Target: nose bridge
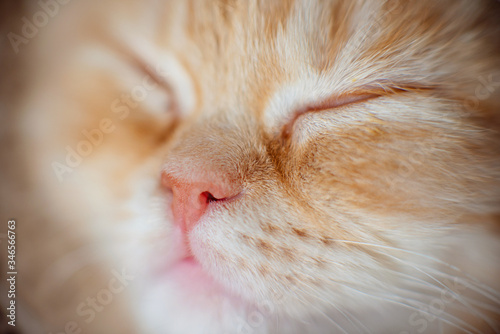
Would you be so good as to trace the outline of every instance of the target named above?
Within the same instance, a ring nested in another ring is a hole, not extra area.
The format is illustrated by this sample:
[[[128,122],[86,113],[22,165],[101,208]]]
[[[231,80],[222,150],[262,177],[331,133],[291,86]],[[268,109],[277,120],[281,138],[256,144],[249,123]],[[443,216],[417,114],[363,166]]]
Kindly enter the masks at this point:
[[[165,164],[165,169],[175,171],[181,169],[185,172],[194,168],[198,170],[202,169],[211,174],[216,171],[225,175],[230,178],[234,178],[236,172],[237,162],[242,160],[247,152],[252,149],[252,143],[248,143],[248,139],[252,137],[248,122],[243,119],[237,119],[237,115],[231,115],[220,113],[207,118],[199,119],[196,123],[183,127],[174,140],[174,145],[167,154],[167,158]]]
[[[243,184],[238,173],[238,163],[241,159],[237,148],[242,139],[237,137],[237,130],[223,123],[206,121],[184,129],[177,137],[176,144],[171,149],[167,156],[163,169],[162,180],[164,186],[172,191],[173,196],[172,203],[172,210],[175,222],[187,234],[201,219],[211,204],[220,201],[224,201],[235,197],[241,193]]]

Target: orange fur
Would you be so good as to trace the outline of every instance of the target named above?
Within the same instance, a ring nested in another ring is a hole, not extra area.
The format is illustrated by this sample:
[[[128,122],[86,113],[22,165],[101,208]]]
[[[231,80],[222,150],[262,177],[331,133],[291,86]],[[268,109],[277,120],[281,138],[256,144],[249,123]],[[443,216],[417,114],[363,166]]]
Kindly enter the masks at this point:
[[[148,2],[111,0],[96,2],[73,2],[60,8],[60,13],[7,63],[27,73],[21,78],[25,88],[17,95],[2,96],[12,130],[4,133],[16,149],[12,157],[2,151],[2,179],[9,179],[2,201],[2,218],[15,217],[19,222],[19,302],[33,320],[19,320],[27,333],[60,330],[72,319],[87,333],[248,333],[300,333],[361,332],[364,325],[375,333],[436,332],[439,321],[445,333],[491,333],[499,329],[498,310],[500,176],[499,122],[500,90],[499,4],[488,0],[397,1],[188,1]],[[167,268],[177,260],[171,204],[173,191],[161,183],[161,173],[187,184],[196,180],[216,180],[244,192],[234,200],[209,205],[210,209],[186,238],[190,253],[216,287],[209,291],[178,288]],[[124,266],[136,272],[134,282],[88,324],[75,310],[90,296],[95,296]],[[66,164],[67,147],[76,150],[87,137],[82,132],[100,128],[104,119],[114,127],[71,172],[59,173],[53,162]],[[446,308],[431,321],[426,310],[437,303]],[[460,296],[463,300],[444,301],[442,291]],[[124,101],[140,91],[146,93],[145,99]],[[251,320],[255,311],[265,319],[257,325]],[[20,30],[15,19],[8,29]],[[29,17],[35,5],[24,10]],[[165,279],[156,271],[167,271]]]

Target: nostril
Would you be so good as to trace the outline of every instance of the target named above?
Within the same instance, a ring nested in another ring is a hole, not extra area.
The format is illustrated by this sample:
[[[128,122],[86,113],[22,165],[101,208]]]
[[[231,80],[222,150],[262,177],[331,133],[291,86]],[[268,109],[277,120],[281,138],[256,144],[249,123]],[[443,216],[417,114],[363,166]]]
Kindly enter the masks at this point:
[[[220,177],[210,178],[206,176],[198,177],[193,177],[193,175],[188,175],[193,179],[187,180],[181,176],[164,171],[162,174],[162,186],[172,192],[172,197],[171,208],[173,215],[174,221],[185,232],[190,231],[210,207],[212,207],[211,203],[224,203],[236,199],[243,193],[239,188],[239,183],[225,180]]]
[[[202,195],[206,197],[207,201],[207,203],[213,202],[221,200],[222,199],[219,199],[213,196],[210,192],[206,191],[207,192],[203,192]]]
[[[231,196],[225,197],[221,197],[219,198],[215,196],[211,193],[207,191],[205,193],[204,191],[201,195],[206,198],[206,203],[217,202],[229,201],[235,199],[236,199],[242,195],[243,193],[244,192],[239,192],[236,194]]]

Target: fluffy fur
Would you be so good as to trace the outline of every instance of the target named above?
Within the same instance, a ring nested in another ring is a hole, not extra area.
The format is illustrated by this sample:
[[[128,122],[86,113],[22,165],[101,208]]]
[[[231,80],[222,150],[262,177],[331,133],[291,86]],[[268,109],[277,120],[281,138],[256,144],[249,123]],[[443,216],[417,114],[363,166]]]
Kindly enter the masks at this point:
[[[5,134],[15,148],[13,157],[3,152],[2,173],[7,191],[2,200],[2,218],[16,217],[19,227],[19,326],[28,333],[61,332],[72,320],[86,333],[438,333],[494,333],[500,331],[500,245],[499,241],[500,167],[498,124],[500,103],[500,34],[498,2],[485,0],[397,1],[115,1],[69,2],[8,63],[17,70],[12,76],[24,84],[20,92],[3,97],[11,127]],[[185,236],[172,220],[173,189],[162,178],[189,185],[207,181],[241,194],[232,200],[209,202],[207,212]],[[118,285],[117,272],[132,276],[121,292],[112,292],[112,301],[103,305],[104,295]],[[93,137],[88,156],[68,161],[68,152],[80,150]],[[35,3],[24,10],[27,16],[39,9]],[[89,297],[97,300],[99,308],[89,306]],[[13,20],[13,32],[22,22]]]

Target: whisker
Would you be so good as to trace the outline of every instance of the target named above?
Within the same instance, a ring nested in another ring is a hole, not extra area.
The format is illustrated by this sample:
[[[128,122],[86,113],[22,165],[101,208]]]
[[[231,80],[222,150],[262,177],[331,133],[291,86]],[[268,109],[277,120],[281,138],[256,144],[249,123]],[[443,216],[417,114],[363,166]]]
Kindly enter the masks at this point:
[[[500,304],[500,299],[496,298],[496,296],[493,296],[489,294],[486,293],[490,291],[493,295],[495,291],[491,289],[491,288],[484,284],[475,280],[473,282],[479,286],[475,286],[470,283],[470,281],[439,271],[431,267],[424,266],[429,270],[434,271],[436,275],[444,276],[445,277],[452,280],[454,279],[458,279],[460,283],[466,286],[470,289],[493,301],[498,304]],[[486,292],[484,291],[482,290],[486,290]]]
[[[350,322],[353,327],[359,330],[361,326],[365,332],[370,334],[370,330],[358,319],[347,311],[344,311],[334,304],[324,299],[323,297],[314,295],[302,289],[299,290],[306,294],[307,294],[312,297],[323,301],[328,305],[333,306],[344,318]],[[353,320],[355,320],[357,324],[355,324]]]
[[[312,307],[322,315],[329,321],[331,322],[345,334],[349,334],[346,330],[330,317],[319,308],[315,306],[313,305],[315,304],[306,303],[303,301],[299,299],[298,298],[299,301],[308,307]],[[298,288],[300,291],[308,295],[310,295],[305,291],[299,288]]]
[[[391,246],[374,244],[365,242],[360,242],[348,240],[336,239],[328,239],[335,242],[341,242],[349,244],[355,244],[384,249],[397,251],[406,253],[425,258],[440,264],[446,267],[456,271],[464,277],[477,284],[481,289],[485,290],[496,297],[500,298],[500,292],[499,292],[483,283],[482,283],[475,278],[463,272],[460,268],[428,255],[396,247]],[[483,292],[475,291],[477,292],[499,304],[500,304],[500,299],[497,299],[492,296],[488,295]],[[425,267],[430,269],[430,267]],[[456,276],[451,276],[454,278]]]
[[[400,262],[407,266],[411,267],[426,276],[439,285],[445,290],[449,291],[454,297],[458,300],[472,313],[479,318],[486,322],[491,328],[496,330],[498,329],[496,325],[492,323],[492,320],[484,314],[473,307],[461,296],[452,290],[439,280],[430,274],[414,265],[408,263],[396,257],[383,252],[381,253]],[[441,293],[442,290],[435,286]]]
[[[453,327],[460,329],[469,334],[480,333],[478,329],[458,318],[446,313],[450,320],[447,319],[442,316],[434,314],[423,309],[407,304],[406,301],[410,301],[421,306],[426,306],[421,302],[414,299],[404,298],[400,296],[391,296],[393,297],[375,295],[367,292],[362,291],[353,287],[349,285],[338,282],[339,281],[331,280],[336,284],[340,285],[348,289],[352,290],[369,297],[389,302],[417,311],[421,313],[427,314],[440,320],[444,322]],[[404,301],[393,299],[396,297],[403,299]],[[474,330],[472,331],[465,328],[467,328]]]
[[[350,312],[348,311],[347,310],[342,312],[337,306],[333,305],[331,306],[333,306],[340,312],[345,316],[344,313],[346,313],[359,325],[357,326],[350,320],[346,317],[351,323],[354,327],[358,328],[361,327],[366,333],[370,334],[371,332],[361,321]]]
[[[409,281],[420,284],[420,285],[433,290],[437,292],[441,292],[442,290],[431,283],[426,281],[406,274],[396,271],[390,269],[384,268],[384,270],[390,271],[394,274],[402,276]],[[500,307],[496,307],[492,305],[464,296],[458,295],[462,299],[466,300],[471,304],[489,311],[495,313],[500,314]]]
[[[314,304],[307,304],[303,303],[309,307],[312,307],[327,319],[327,320],[331,322],[345,334],[349,334],[344,328],[329,316],[318,307],[314,306]],[[298,289],[305,294],[314,298],[314,297],[318,298],[317,297],[298,287],[296,288]]]

